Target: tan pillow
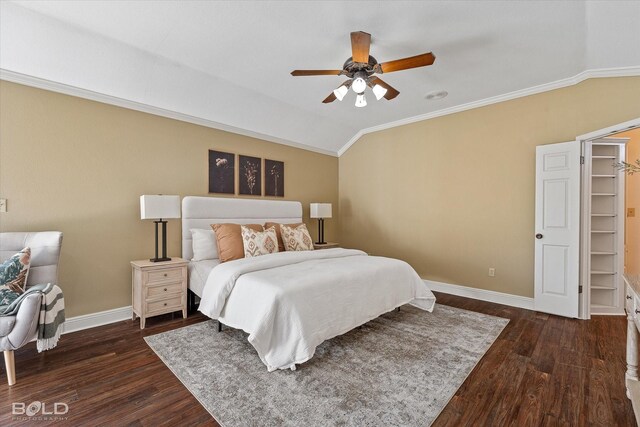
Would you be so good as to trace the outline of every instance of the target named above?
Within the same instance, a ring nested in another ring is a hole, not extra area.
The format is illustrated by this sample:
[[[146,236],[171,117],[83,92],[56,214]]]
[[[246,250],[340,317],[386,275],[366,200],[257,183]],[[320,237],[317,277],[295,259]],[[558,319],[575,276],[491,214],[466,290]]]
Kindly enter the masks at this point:
[[[212,224],[211,226],[215,233],[218,246],[219,258],[221,262],[225,262],[238,259],[244,258],[244,249],[241,232],[241,224],[225,223],[220,224]],[[263,231],[262,225],[258,224],[245,224],[245,226],[255,231]]]
[[[253,257],[270,254],[278,252],[278,247],[275,227],[266,228],[264,232],[255,231],[243,225],[241,227],[242,238],[244,249],[244,257]]]
[[[270,222],[268,222],[264,224],[264,228],[266,229],[271,227],[274,226],[276,230],[276,232],[278,243],[278,251],[280,252],[284,252],[285,250],[285,246],[283,241],[282,238],[280,227],[281,223]],[[294,223],[290,224],[285,224],[291,227],[297,227],[303,224],[304,223]]]
[[[301,251],[314,250],[313,241],[304,223],[296,227],[290,227],[281,223],[281,229],[283,241],[285,245],[286,251]]]

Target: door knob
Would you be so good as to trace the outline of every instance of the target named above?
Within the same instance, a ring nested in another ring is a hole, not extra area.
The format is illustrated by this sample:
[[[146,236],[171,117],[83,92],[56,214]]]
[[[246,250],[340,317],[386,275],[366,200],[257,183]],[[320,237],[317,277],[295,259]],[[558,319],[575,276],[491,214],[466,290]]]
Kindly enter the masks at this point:
[[[543,237],[543,235],[539,233],[535,235],[536,239],[542,239]]]

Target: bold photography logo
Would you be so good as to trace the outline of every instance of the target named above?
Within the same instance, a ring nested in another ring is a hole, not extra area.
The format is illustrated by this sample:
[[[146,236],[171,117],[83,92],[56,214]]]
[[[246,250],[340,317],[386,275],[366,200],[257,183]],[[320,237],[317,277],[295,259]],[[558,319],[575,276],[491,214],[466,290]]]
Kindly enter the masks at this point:
[[[48,404],[44,402],[34,401],[27,405],[22,402],[16,402],[12,403],[12,413],[13,415],[23,419],[28,418],[59,419],[61,415],[66,415],[69,411],[69,407],[66,403],[60,402],[56,402],[52,404]]]

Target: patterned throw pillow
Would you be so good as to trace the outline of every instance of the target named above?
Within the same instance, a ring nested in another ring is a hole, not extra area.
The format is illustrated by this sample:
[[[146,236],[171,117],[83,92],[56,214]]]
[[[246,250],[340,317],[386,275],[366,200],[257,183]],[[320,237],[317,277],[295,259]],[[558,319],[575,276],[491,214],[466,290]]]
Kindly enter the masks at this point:
[[[281,223],[281,232],[286,251],[297,251],[314,250],[312,239],[304,223],[296,227],[291,227]]]
[[[19,295],[23,293],[25,289],[30,262],[31,251],[28,246],[8,259],[0,265],[0,305],[4,305],[9,304],[15,300]]]
[[[245,257],[254,257],[278,252],[278,245],[275,227],[271,227],[261,232],[257,231],[245,226],[241,226],[241,231]]]

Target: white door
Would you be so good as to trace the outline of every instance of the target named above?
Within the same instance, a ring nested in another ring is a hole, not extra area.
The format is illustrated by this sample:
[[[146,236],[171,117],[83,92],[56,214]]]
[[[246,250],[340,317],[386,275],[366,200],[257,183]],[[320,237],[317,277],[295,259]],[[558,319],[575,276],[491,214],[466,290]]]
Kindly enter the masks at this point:
[[[538,146],[536,150],[535,240],[535,270],[534,274],[535,290],[534,304],[535,310],[569,317],[578,317],[579,253],[580,231],[580,145],[578,141]]]

